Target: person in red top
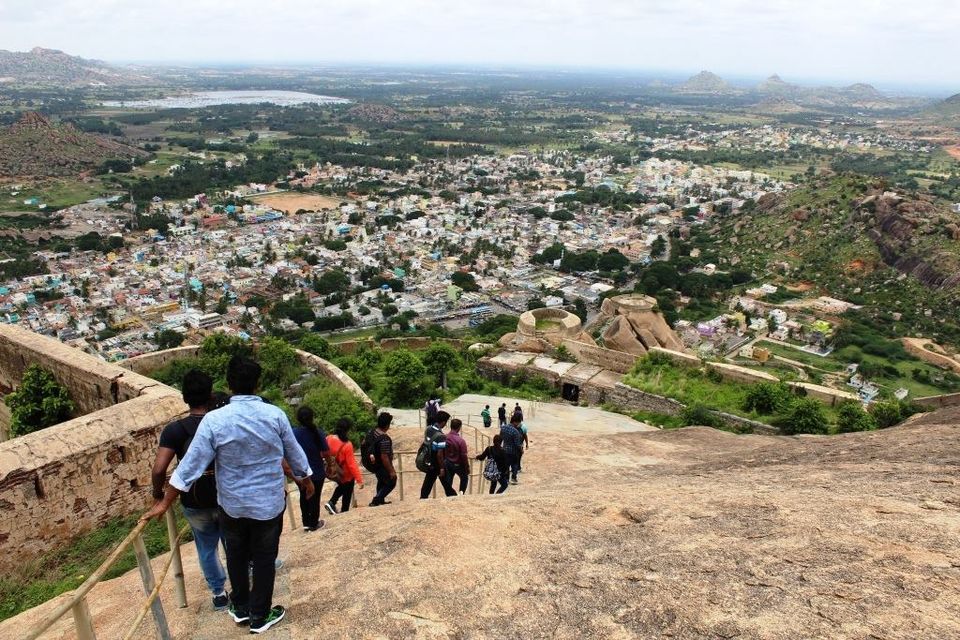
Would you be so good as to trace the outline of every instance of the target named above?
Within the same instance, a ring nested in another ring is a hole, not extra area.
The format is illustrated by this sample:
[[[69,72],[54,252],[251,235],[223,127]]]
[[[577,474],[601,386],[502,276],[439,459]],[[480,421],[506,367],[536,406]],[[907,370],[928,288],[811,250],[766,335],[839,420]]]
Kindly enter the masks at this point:
[[[355,486],[359,485],[362,490],[363,482],[361,472],[354,456],[354,448],[349,439],[349,433],[353,425],[349,418],[341,418],[337,423],[333,434],[327,437],[330,455],[335,459],[340,470],[337,480],[337,487],[324,507],[331,515],[338,512],[336,504],[338,500],[341,500],[340,512],[347,512],[350,508]]]
[[[446,495],[455,495],[453,488],[454,476],[459,476],[459,494],[465,494],[467,489],[470,470],[467,444],[461,435],[462,421],[454,418],[450,423],[450,431],[447,437],[447,446],[445,452],[445,475],[440,481],[445,484]]]

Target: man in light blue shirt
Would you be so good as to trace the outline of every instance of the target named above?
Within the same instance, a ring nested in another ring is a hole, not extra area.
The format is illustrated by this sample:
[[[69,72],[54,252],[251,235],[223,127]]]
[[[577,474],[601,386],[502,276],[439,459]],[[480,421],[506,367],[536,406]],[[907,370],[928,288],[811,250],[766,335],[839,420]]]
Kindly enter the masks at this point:
[[[281,620],[285,612],[282,606],[272,606],[276,559],[285,503],[284,459],[308,498],[315,491],[310,478],[312,472],[305,455],[295,438],[285,412],[254,395],[261,372],[260,364],[236,355],[228,364],[227,381],[234,395],[227,406],[209,413],[202,420],[187,453],[171,477],[164,496],[142,519],[158,517],[166,511],[180,493],[188,490],[213,462],[215,470],[220,518],[227,554],[227,568],[232,588],[229,613],[237,623],[250,623],[250,632],[261,633]],[[250,588],[248,566],[253,563],[253,589]]]

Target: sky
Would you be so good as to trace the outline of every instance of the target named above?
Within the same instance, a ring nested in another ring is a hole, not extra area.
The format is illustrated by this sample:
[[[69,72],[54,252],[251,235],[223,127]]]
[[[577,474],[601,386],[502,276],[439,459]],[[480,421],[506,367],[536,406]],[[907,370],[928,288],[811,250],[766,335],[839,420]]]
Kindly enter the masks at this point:
[[[0,0],[0,49],[25,50],[40,46],[113,62],[240,63],[361,63],[627,69],[682,74],[707,69],[728,77],[759,78],[778,72],[786,81],[870,82],[882,87],[919,86],[960,89],[960,0],[265,0]]]

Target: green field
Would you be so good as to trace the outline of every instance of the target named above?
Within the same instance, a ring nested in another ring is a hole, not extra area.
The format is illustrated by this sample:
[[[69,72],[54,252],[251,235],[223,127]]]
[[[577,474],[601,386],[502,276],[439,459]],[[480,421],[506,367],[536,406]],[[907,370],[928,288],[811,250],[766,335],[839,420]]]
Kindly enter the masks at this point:
[[[36,197],[40,203],[48,205],[46,210],[53,210],[79,204],[104,195],[112,195],[116,192],[109,188],[98,178],[93,178],[88,183],[78,178],[60,178],[46,180],[37,184],[23,187],[16,196],[12,196],[7,189],[0,193],[0,210],[42,212],[37,205],[30,205],[24,204],[24,200]]]

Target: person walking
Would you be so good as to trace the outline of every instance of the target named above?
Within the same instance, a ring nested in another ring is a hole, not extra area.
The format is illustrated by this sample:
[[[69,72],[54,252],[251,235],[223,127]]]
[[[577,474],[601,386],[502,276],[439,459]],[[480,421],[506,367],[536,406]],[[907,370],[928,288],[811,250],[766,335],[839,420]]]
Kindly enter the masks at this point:
[[[226,574],[219,557],[218,550],[222,537],[218,514],[216,482],[214,465],[209,465],[188,493],[183,493],[180,497],[182,509],[192,532],[200,568],[212,596],[213,608],[218,611],[228,608],[229,601],[225,590]],[[209,375],[194,369],[186,373],[182,382],[183,399],[190,409],[188,415],[169,424],[161,432],[158,450],[151,474],[152,482],[152,493],[155,500],[163,500],[167,469],[175,455],[179,462],[184,459],[200,424],[213,402],[212,391],[213,382]]]
[[[327,436],[329,450],[340,470],[337,480],[337,486],[330,498],[324,506],[331,515],[338,512],[336,505],[338,500],[343,500],[339,512],[347,512],[350,508],[355,486],[364,487],[361,472],[354,456],[354,448],[349,439],[349,433],[353,427],[352,421],[348,418],[341,418],[336,425],[334,434]]]
[[[490,481],[489,494],[499,494],[505,492],[509,485],[509,472],[510,468],[508,456],[502,447],[503,437],[499,434],[495,434],[493,440],[493,444],[489,446],[480,454],[475,458],[479,461],[487,460],[488,461],[485,465],[483,474],[486,479]],[[494,463],[492,469],[489,460]],[[499,482],[499,489],[496,488]]]
[[[518,449],[517,464],[517,471],[518,473],[522,472],[522,460],[525,450],[529,448],[528,429],[525,423],[521,422],[517,427],[520,433],[522,439],[520,448]]]
[[[385,412],[378,414],[377,427],[369,433],[367,437],[372,439],[370,446],[370,455],[373,460],[369,461],[377,478],[377,491],[369,506],[373,507],[391,503],[386,499],[396,486],[397,482],[397,473],[393,465],[393,459],[394,455],[392,438],[387,433],[390,428],[392,420],[392,414]]]
[[[420,500],[429,498],[437,480],[439,479],[446,495],[451,496],[456,495],[455,491],[445,483],[446,473],[445,454],[447,446],[447,438],[443,432],[445,426],[450,417],[447,412],[442,410],[437,413],[435,422],[426,428],[421,449],[426,448],[424,458],[425,464],[422,470],[425,474],[420,493]],[[420,451],[417,458],[421,457]]]
[[[320,506],[321,494],[326,472],[325,462],[332,462],[333,458],[328,445],[327,437],[324,431],[314,424],[314,412],[309,406],[302,406],[297,409],[296,417],[298,426],[293,429],[294,436],[306,455],[310,466],[313,471],[311,478],[315,490],[312,496],[306,498],[305,493],[301,490],[299,500],[303,527],[304,531],[315,531],[323,527],[325,523],[320,518]]]
[[[522,446],[523,441],[519,429],[517,428],[520,423],[520,418],[514,414],[510,423],[503,426],[500,433],[503,439],[502,444],[504,450],[507,454],[510,466],[512,484],[517,484],[518,480],[517,475],[519,466],[519,452]]]
[[[490,428],[492,423],[492,419],[490,411],[490,406],[487,404],[480,414],[483,422],[484,428]]]
[[[450,431],[447,435],[447,445],[444,456],[445,464],[445,473],[444,486],[446,495],[457,494],[453,487],[455,477],[459,477],[459,495],[465,495],[468,485],[470,469],[467,443],[461,435],[462,423],[461,419],[452,419],[450,423]]]
[[[502,403],[501,407],[498,408],[498,413],[499,427],[501,428],[507,423],[507,419],[506,415],[507,411],[506,408],[506,403]]]
[[[523,411],[518,401],[515,406],[511,417],[518,417],[522,423],[523,417]]]
[[[275,565],[282,528],[286,494],[282,461],[286,461],[308,499],[315,492],[311,479],[313,472],[284,412],[254,396],[262,370],[258,362],[242,356],[234,356],[227,365],[227,382],[234,395],[227,406],[205,415],[185,456],[171,477],[163,498],[141,517],[141,521],[162,517],[180,494],[188,492],[206,471],[210,464],[214,463],[221,526],[226,546],[227,570],[231,585],[229,612],[236,623],[249,623],[251,633],[260,634],[276,624],[285,617],[285,607],[272,605],[275,576]],[[248,572],[251,559],[253,564],[251,585]]]
[[[436,421],[436,417],[441,407],[441,400],[437,398],[430,398],[425,404],[423,409],[425,414],[425,418],[427,426],[434,424]]]

